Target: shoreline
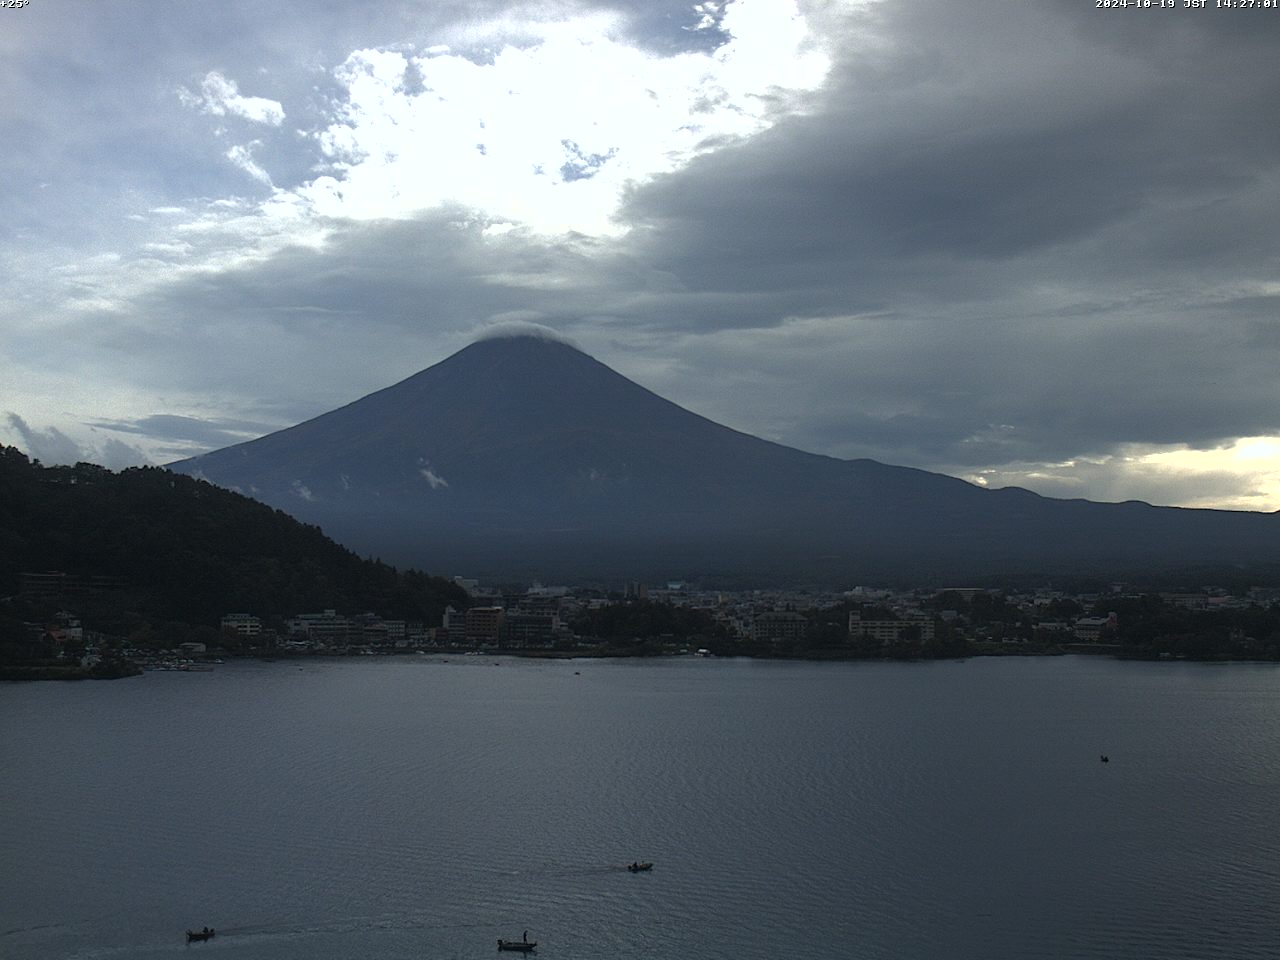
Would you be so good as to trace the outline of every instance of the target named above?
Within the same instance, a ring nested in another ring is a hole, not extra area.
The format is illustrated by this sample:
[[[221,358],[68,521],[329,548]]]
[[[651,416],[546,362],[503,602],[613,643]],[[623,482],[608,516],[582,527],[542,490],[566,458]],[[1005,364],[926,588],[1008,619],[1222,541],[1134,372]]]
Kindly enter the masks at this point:
[[[1024,650],[1013,644],[987,644],[953,655],[927,656],[887,653],[876,655],[836,649],[765,653],[758,651],[726,652],[694,652],[686,649],[640,650],[604,646],[574,650],[534,649],[525,648],[473,650],[446,648],[421,648],[410,650],[353,650],[349,651],[237,653],[222,651],[182,668],[143,661],[118,661],[105,668],[101,664],[88,667],[65,665],[0,665],[0,682],[108,680],[135,677],[154,672],[209,673],[219,664],[251,661],[267,663],[346,659],[431,657],[442,660],[496,657],[550,661],[685,658],[847,663],[853,662],[920,663],[984,658],[1077,656],[1152,663],[1257,664],[1280,663],[1270,659],[1244,659],[1155,656],[1146,651],[1113,644],[1066,644]]]

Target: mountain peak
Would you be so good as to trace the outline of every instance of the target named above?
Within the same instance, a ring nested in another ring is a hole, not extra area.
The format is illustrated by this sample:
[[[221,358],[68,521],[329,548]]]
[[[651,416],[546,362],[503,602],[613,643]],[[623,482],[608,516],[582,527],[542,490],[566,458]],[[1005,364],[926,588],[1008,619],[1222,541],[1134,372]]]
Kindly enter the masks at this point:
[[[513,375],[522,380],[529,378],[564,377],[568,369],[582,370],[589,365],[609,369],[592,358],[575,343],[552,330],[537,325],[520,323],[503,325],[487,330],[459,351],[410,378],[409,382],[435,371],[437,376],[449,370],[467,370],[465,375],[487,379],[497,371],[505,371],[502,375]]]
[[[486,329],[477,336],[470,346],[493,341],[533,341],[556,344],[569,347],[580,352],[586,352],[570,338],[550,327],[527,321],[510,321],[497,324]]]

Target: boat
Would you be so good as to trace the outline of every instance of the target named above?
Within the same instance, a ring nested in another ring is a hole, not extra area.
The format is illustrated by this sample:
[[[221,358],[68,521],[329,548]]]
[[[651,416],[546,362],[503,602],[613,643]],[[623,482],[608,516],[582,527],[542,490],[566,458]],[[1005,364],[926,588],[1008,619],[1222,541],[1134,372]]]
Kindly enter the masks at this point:
[[[652,870],[654,864],[650,862],[633,862],[627,866],[628,871],[635,873],[639,872]]]
[[[206,927],[201,931],[186,930],[187,943],[194,942],[207,941],[215,936],[215,929]]]
[[[536,941],[528,941],[527,936],[527,931],[525,931],[521,940],[517,941],[499,938],[497,942],[497,949],[500,951],[513,951],[526,953],[535,952],[537,944]]]

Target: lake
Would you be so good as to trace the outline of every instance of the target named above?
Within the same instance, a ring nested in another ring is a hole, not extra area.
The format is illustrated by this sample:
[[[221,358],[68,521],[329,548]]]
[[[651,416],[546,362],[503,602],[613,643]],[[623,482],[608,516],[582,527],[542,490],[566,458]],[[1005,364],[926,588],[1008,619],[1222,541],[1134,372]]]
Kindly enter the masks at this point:
[[[1276,665],[1121,662],[1081,657],[976,659],[925,663],[810,663],[699,659],[539,661],[503,657],[421,657],[228,663],[206,673],[157,673],[115,682],[0,684],[0,956],[13,960],[169,957],[280,960],[490,958],[499,937],[538,940],[540,958],[713,958],[1274,958],[1280,951],[1280,677]],[[184,929],[215,927],[211,942],[186,945]],[[633,860],[653,861],[652,872],[628,873]]]

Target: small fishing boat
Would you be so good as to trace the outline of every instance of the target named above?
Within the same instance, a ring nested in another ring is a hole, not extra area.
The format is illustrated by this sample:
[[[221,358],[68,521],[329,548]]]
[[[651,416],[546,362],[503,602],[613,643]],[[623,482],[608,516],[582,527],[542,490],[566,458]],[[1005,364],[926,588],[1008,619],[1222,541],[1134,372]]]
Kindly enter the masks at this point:
[[[206,926],[203,930],[199,931],[186,930],[187,943],[196,942],[207,941],[215,936],[215,930]]]
[[[635,873],[639,872],[652,870],[653,866],[653,862],[634,862],[627,866],[628,871]]]
[[[499,938],[497,942],[497,947],[499,951],[511,951],[527,953],[535,952],[537,944],[536,941],[528,941],[527,936],[527,930],[522,935],[522,940],[516,941]]]

